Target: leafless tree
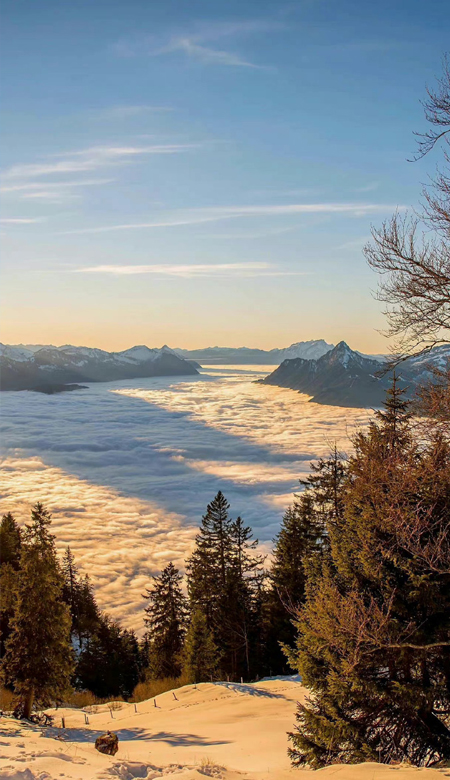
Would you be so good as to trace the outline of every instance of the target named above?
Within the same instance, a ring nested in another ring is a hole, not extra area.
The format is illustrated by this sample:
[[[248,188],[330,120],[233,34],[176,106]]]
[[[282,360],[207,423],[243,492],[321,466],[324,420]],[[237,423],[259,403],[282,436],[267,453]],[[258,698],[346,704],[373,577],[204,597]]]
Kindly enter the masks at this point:
[[[424,203],[420,216],[403,215],[397,212],[379,228],[372,230],[372,240],[365,248],[365,254],[370,266],[382,275],[378,295],[379,299],[387,305],[386,310],[389,326],[386,334],[395,339],[395,350],[400,357],[429,350],[438,343],[450,343],[450,61],[445,57],[443,67],[443,74],[434,90],[427,90],[427,99],[424,103],[425,115],[432,128],[419,136],[419,147],[416,159],[425,156],[439,145],[443,153],[443,164],[430,184],[423,189]]]

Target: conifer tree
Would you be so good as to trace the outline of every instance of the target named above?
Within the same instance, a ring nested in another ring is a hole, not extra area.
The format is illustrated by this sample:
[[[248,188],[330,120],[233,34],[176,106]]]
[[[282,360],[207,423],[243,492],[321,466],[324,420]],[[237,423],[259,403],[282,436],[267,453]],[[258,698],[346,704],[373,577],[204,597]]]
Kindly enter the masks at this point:
[[[2,518],[0,525],[0,566],[7,564],[11,565],[14,570],[19,569],[21,544],[21,532],[19,527],[11,513],[6,513]]]
[[[30,718],[34,701],[38,706],[48,706],[55,702],[60,702],[69,685],[73,666],[72,650],[70,644],[70,619],[69,610],[62,600],[63,578],[56,556],[54,539],[49,530],[52,516],[37,502],[31,513],[31,525],[26,526],[23,536],[20,564],[17,580],[14,614],[11,623],[11,634],[6,645],[6,652],[2,666],[3,680],[12,685],[21,702],[24,717]]]
[[[184,658],[183,671],[192,683],[198,683],[208,681],[214,678],[219,665],[219,652],[217,647],[214,642],[212,633],[208,627],[206,617],[199,607],[196,607],[192,613],[188,630],[186,635],[183,654]]]
[[[94,634],[90,635],[83,646],[78,659],[76,674],[78,687],[89,690],[97,696],[103,698],[110,696],[118,696],[129,697],[139,680],[140,667],[138,642],[133,632],[121,629],[120,625],[104,613],[100,618]]]
[[[14,609],[14,595],[16,580],[16,573],[19,568],[21,547],[21,531],[12,514],[8,513],[2,517],[0,525],[0,591],[1,595],[0,618],[0,659],[4,656],[6,642],[10,634],[10,622],[12,618]]]
[[[229,504],[220,491],[208,506],[196,539],[196,548],[187,563],[188,592],[191,612],[198,607],[205,616],[215,644],[220,648],[221,661],[220,674],[234,678],[249,677],[254,645],[259,643],[260,623],[261,567],[263,559],[254,552],[259,541],[252,539],[251,529],[245,525],[240,516],[234,523],[228,514]]]
[[[448,577],[450,563],[450,448],[438,434],[427,442],[415,439],[407,404],[395,381],[383,410],[378,413],[366,432],[357,435],[346,479],[339,492],[343,510],[337,520],[329,523],[330,553],[323,557],[321,574],[307,579],[307,599],[297,618],[298,641],[290,660],[311,692],[311,699],[299,707],[291,754],[294,762],[318,767],[338,761],[353,762],[368,760],[397,761],[408,760],[419,766],[450,757],[450,732],[445,714],[450,707],[450,593]]]
[[[178,677],[181,671],[180,656],[183,645],[187,609],[186,600],[181,590],[180,583],[183,577],[171,561],[163,570],[159,576],[153,577],[154,585],[146,591],[145,598],[150,601],[145,610],[146,617],[143,619],[147,627],[147,633],[149,645],[149,672],[152,678]]]
[[[288,509],[283,518],[280,530],[275,540],[272,565],[270,572],[266,604],[266,664],[269,673],[287,673],[285,654],[282,649],[282,645],[293,646],[296,631],[293,624],[294,615],[305,599],[305,585],[308,567],[311,567],[313,556],[320,553],[324,541],[322,520],[319,519],[311,489],[297,496],[293,506]]]

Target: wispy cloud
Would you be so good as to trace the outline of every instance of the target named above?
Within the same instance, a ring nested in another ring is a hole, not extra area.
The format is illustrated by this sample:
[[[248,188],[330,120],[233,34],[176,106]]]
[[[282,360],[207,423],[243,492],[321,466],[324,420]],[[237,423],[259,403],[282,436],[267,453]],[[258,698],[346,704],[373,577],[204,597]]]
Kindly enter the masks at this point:
[[[174,110],[171,106],[134,105],[118,105],[107,108],[97,114],[100,118],[115,119],[125,119],[152,113],[161,113],[170,112]]]
[[[40,163],[19,165],[13,166],[3,172],[3,180],[13,180],[23,178],[33,178],[58,174],[76,173],[95,170],[104,167],[121,164],[143,155],[177,154],[194,148],[198,148],[198,144],[157,144],[145,146],[98,146],[51,156],[51,160]]]
[[[8,224],[6,225],[15,224],[21,225],[28,224],[33,224],[42,222],[45,218],[40,217],[38,218],[0,218],[0,224]]]
[[[208,63],[229,66],[251,68],[261,70],[267,67],[258,65],[247,60],[235,53],[223,50],[211,48],[200,44],[194,39],[186,37],[172,40],[168,45],[160,49],[150,53],[154,56],[180,51],[184,52],[190,57],[194,58],[204,63]]]
[[[44,200],[50,202],[59,202],[81,196],[74,194],[73,190],[94,186],[98,186],[112,183],[115,179],[107,178],[101,179],[90,179],[67,181],[23,182],[19,184],[8,185],[0,187],[0,193],[12,198],[27,200]]]
[[[193,59],[208,64],[263,70],[274,70],[264,65],[255,63],[233,50],[224,49],[210,44],[225,39],[236,39],[252,35],[270,32],[285,26],[274,20],[262,19],[248,19],[248,20],[213,22],[199,21],[187,31],[172,33],[162,41],[150,36],[145,37],[132,41],[123,40],[116,43],[114,49],[118,55],[127,57],[140,55],[159,56],[181,52]]]
[[[295,272],[280,270],[268,263],[260,262],[244,262],[242,263],[212,264],[176,264],[172,265],[164,264],[138,265],[101,265],[76,269],[78,273],[106,274],[120,276],[126,275],[149,274],[162,276],[181,277],[185,278],[196,277],[227,276],[271,276],[306,275],[302,272]]]
[[[245,206],[215,207],[187,210],[170,214],[166,218],[145,222],[102,226],[65,231],[59,235],[80,234],[90,234],[142,229],[165,228],[193,225],[232,219],[250,217],[261,217],[312,214],[347,214],[355,216],[364,216],[368,214],[389,212],[395,210],[404,210],[404,206],[388,204],[340,203],[314,203],[312,204],[295,204],[260,206]]]

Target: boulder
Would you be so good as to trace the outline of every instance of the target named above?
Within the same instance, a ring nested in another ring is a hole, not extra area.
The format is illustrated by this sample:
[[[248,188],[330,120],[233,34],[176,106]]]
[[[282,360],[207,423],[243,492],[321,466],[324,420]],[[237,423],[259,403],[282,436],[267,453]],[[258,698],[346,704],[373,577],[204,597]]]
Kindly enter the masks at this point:
[[[107,732],[98,737],[95,742],[95,748],[101,753],[114,756],[118,750],[118,738],[116,734],[112,732],[108,731]]]

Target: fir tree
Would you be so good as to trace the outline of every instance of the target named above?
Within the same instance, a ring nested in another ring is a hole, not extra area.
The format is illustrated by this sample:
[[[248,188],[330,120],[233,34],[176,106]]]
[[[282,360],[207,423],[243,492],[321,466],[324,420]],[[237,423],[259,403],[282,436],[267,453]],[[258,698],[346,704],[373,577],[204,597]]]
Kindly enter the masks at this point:
[[[212,632],[209,630],[206,617],[200,608],[196,607],[192,613],[188,630],[186,636],[183,654],[184,658],[183,671],[192,683],[198,683],[208,681],[214,678],[219,664],[219,654],[218,649],[214,642]]]
[[[171,561],[158,577],[153,577],[154,584],[151,588],[146,590],[145,598],[149,600],[149,604],[145,609],[145,621],[149,645],[149,673],[152,678],[178,677],[181,671],[180,658],[184,638],[186,617],[186,600],[181,590],[180,584],[182,576]]]
[[[450,757],[450,733],[445,714],[450,706],[450,593],[448,575],[450,564],[450,452],[448,444],[437,434],[428,443],[415,439],[407,406],[395,382],[384,409],[376,415],[367,432],[358,434],[345,483],[341,488],[342,516],[329,524],[330,552],[322,560],[321,574],[308,577],[306,602],[297,619],[298,636],[297,647],[290,659],[313,696],[298,709],[297,730],[292,736],[292,757],[295,763],[318,767],[338,761],[353,762],[368,760],[397,761],[408,760],[419,766]]]
[[[51,516],[38,502],[31,512],[32,523],[24,530],[19,572],[17,578],[14,614],[11,623],[11,634],[6,645],[6,652],[2,666],[2,670],[5,681],[12,685],[22,704],[24,717],[30,718],[34,701],[39,706],[48,706],[61,701],[64,693],[69,686],[73,665],[72,651],[70,644],[70,619],[69,610],[62,600],[63,579],[56,556],[54,539],[49,530]]]

